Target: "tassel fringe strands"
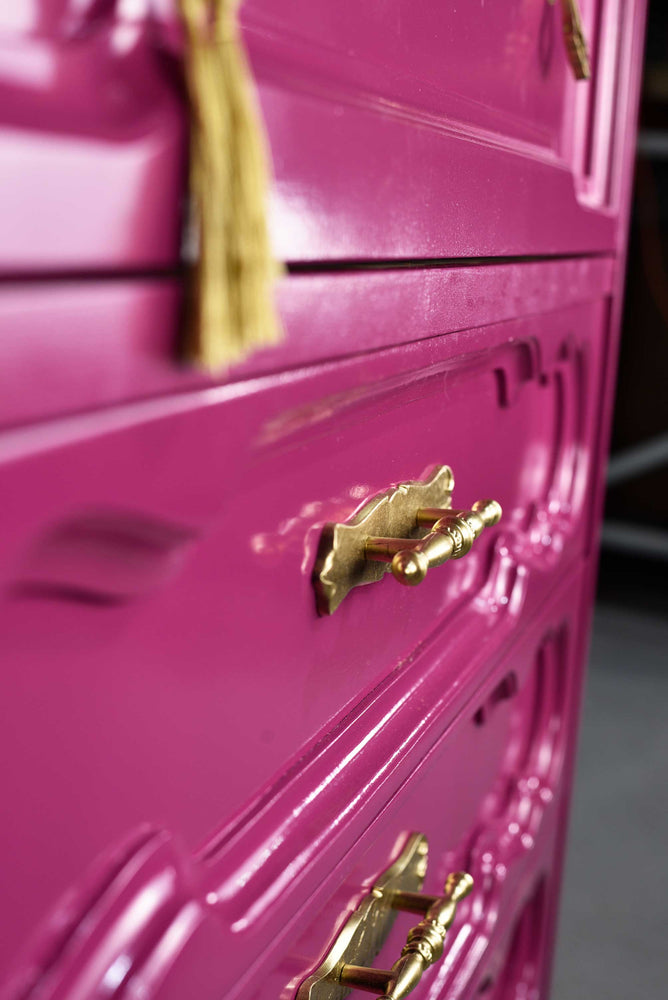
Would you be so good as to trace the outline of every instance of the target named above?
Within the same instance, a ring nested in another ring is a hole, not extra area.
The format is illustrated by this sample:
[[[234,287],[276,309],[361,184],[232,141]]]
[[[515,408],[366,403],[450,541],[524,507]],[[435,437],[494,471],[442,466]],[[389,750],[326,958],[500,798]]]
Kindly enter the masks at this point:
[[[249,67],[241,43],[236,15],[240,0],[178,0],[187,35],[186,76],[191,108],[190,185],[192,221],[198,249],[186,318],[185,343],[187,358],[212,372],[246,356],[254,348],[276,342],[282,336],[273,298],[273,287],[280,270],[272,256],[267,225],[268,161],[259,110],[256,106]]]

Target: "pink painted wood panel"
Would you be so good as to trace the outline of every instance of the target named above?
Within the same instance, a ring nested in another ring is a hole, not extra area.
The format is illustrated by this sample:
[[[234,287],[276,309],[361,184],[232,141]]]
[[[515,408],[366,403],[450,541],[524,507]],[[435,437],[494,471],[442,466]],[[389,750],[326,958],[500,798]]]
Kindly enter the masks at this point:
[[[193,857],[170,835],[140,830],[78,881],[14,964],[5,997],[32,996],[36,987],[44,1000],[81,1000],[105,996],[147,996],[170,1000],[197,986],[203,997],[292,998],[300,982],[321,959],[346,914],[412,831],[426,833],[431,846],[426,891],[436,891],[451,867],[468,867],[477,879],[473,898],[462,906],[441,967],[432,971],[415,997],[472,997],[483,982],[510,979],[543,991],[551,943],[551,918],[559,875],[556,846],[563,825],[565,785],[559,780],[572,754],[573,720],[581,682],[581,642],[579,613],[582,573],[569,576],[541,613],[525,626],[509,656],[492,658],[468,685],[452,684],[447,632],[376,692],[348,726],[347,740],[333,730],[316,755],[302,759],[261,807]],[[534,920],[526,971],[510,958],[515,930],[528,910]],[[411,917],[399,920],[377,964],[392,962]],[[364,788],[364,794],[351,802],[350,787]],[[387,695],[397,700],[395,712],[387,714]],[[369,731],[369,714],[383,720]],[[429,698],[430,711],[421,708],[422,698]],[[346,743],[359,740],[352,754]],[[390,755],[379,744],[395,747]]]
[[[557,11],[544,0],[477,5],[415,4],[400,0],[382,4],[249,0],[243,7],[244,34],[256,76],[274,160],[276,180],[270,213],[277,256],[289,261],[438,258],[577,253],[608,250],[615,247],[627,64],[642,35],[641,5],[611,0],[586,0],[583,6],[594,53],[594,81],[574,84],[566,65]],[[19,10],[0,20],[0,215],[0,271],[30,273],[169,266],[177,261],[185,170],[185,116],[180,79],[181,42],[171,0],[143,5],[19,1]]]
[[[288,339],[214,383],[173,365],[185,124],[171,0],[136,5],[108,0],[19,0],[0,9],[0,269],[24,280],[3,286],[0,308],[0,491],[0,602],[7,723],[0,735],[4,795],[13,804],[0,833],[5,872],[0,996],[17,1000],[131,997],[287,1000],[322,953],[364,883],[391,860],[399,838],[417,827],[429,833],[438,879],[452,863],[473,867],[477,894],[449,942],[450,961],[426,983],[422,998],[546,992],[593,566],[581,562],[594,546],[623,268],[607,254],[623,249],[644,3],[582,2],[596,53],[593,85],[570,82],[553,33],[556,12],[541,2],[454,5],[247,0],[242,18],[277,168],[271,215],[276,251],[291,261],[588,253],[595,258],[382,273],[293,273],[278,291]],[[390,581],[354,594],[332,620],[316,619],[309,577],[321,523],[348,514],[375,490],[421,473],[438,460],[455,466],[457,503],[496,493],[507,515],[471,557],[407,593]],[[149,268],[167,275],[127,282],[128,273]],[[112,270],[119,280],[91,281],[91,272]]]
[[[0,756],[9,766],[3,784],[13,803],[11,822],[0,829],[0,854],[11,859],[18,879],[5,897],[15,917],[4,946],[11,951],[42,911],[79,873],[83,863],[144,820],[168,826],[193,849],[221,823],[257,813],[303,754],[317,754],[317,741],[335,726],[347,727],[346,714],[387,677],[396,675],[441,628],[452,667],[448,684],[477,684],[495,652],[507,645],[553,589],[555,579],[589,547],[587,504],[607,310],[603,300],[343,361],[6,432],[0,442],[2,618],[6,701],[13,708],[0,735]],[[310,578],[322,523],[347,518],[368,497],[397,481],[420,477],[437,461],[453,465],[457,505],[490,495],[500,499],[506,514],[500,529],[487,532],[470,556],[431,575],[416,593],[390,579],[353,593],[331,619],[317,618]],[[48,817],[57,859],[44,847],[44,816]],[[417,728],[427,702],[415,702]]]
[[[229,384],[307,364],[322,363],[418,339],[425,339],[601,298],[612,290],[614,259],[603,257],[480,266],[362,271],[332,274],[293,274],[282,282],[277,295],[286,339],[278,346],[255,352],[251,358],[216,377],[204,376],[178,360],[178,334],[181,298],[180,282],[166,279],[7,283],[0,294],[0,426],[10,426],[159,395]]]

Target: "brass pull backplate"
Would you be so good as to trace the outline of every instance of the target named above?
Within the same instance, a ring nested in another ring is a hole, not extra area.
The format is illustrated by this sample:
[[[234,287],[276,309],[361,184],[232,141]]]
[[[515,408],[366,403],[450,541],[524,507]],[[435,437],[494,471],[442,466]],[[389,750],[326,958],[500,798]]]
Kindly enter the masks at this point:
[[[318,610],[322,614],[332,614],[353,588],[378,581],[390,571],[398,582],[408,587],[421,583],[430,569],[448,560],[461,558],[467,553],[484,528],[497,523],[502,513],[500,505],[494,500],[478,500],[470,510],[452,510],[454,477],[450,467],[437,466],[428,480],[404,482],[376,496],[366,504],[348,522],[327,524],[322,532],[314,574]]]
[[[576,80],[591,79],[591,68],[588,47],[581,16],[578,0],[561,0],[562,29],[566,47],[567,56]],[[549,0],[550,4],[554,5],[557,0]]]
[[[413,834],[392,866],[379,876],[370,892],[366,895],[344,925],[323,962],[302,984],[297,995],[297,1000],[342,1000],[350,991],[351,987],[339,981],[341,973],[345,965],[362,966],[370,965],[379,953],[396,919],[397,911],[390,905],[393,894],[399,892],[418,892],[422,889],[428,861],[428,846],[426,838],[420,834]]]
[[[420,834],[413,834],[394,864],[378,878],[369,894],[364,897],[339,934],[324,961],[299,989],[296,1000],[341,1000],[353,989],[364,990],[388,1000],[403,1000],[419,982],[425,970],[441,956],[447,931],[455,916],[458,902],[469,893],[473,885],[472,877],[464,872],[448,875],[442,896],[431,896],[420,893],[427,867],[428,847],[426,838]],[[423,919],[409,931],[405,945],[398,959],[389,970],[374,969],[371,964],[381,950],[399,911],[420,914]]]

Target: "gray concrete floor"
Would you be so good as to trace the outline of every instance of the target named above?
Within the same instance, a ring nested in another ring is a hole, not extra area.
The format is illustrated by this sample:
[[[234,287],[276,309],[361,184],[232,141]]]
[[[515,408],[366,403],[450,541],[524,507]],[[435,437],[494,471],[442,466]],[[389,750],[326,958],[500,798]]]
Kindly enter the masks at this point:
[[[668,642],[668,565],[662,564],[604,585],[597,604],[570,830],[552,1000],[633,1000],[668,996]]]

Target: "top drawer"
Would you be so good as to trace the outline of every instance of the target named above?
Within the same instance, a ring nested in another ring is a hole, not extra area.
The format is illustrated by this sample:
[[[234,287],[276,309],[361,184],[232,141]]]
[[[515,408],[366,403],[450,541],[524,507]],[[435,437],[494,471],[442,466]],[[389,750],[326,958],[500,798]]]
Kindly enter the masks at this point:
[[[243,8],[246,37],[260,86],[276,168],[275,234],[280,255],[289,261],[337,258],[435,258],[585,252],[613,248],[618,195],[612,169],[621,152],[626,104],[617,102],[627,55],[642,24],[638,3],[621,4],[618,0],[579,0],[593,67],[591,81],[576,81],[568,62],[562,30],[560,0],[500,0],[491,4],[398,0],[377,4],[324,0],[247,0]]]
[[[614,246],[620,158],[632,82],[630,54],[641,45],[642,1],[580,0],[594,67],[592,81],[575,82],[566,59],[558,4],[509,0],[489,5],[394,1],[362,5],[352,0],[247,0],[242,9],[243,25],[269,135],[276,176],[270,219],[276,252],[285,261],[439,258],[600,251]],[[134,5],[21,0],[0,14],[0,211],[0,270],[12,272],[68,269],[166,266],[178,260],[186,126],[180,66],[182,44],[173,0]]]

